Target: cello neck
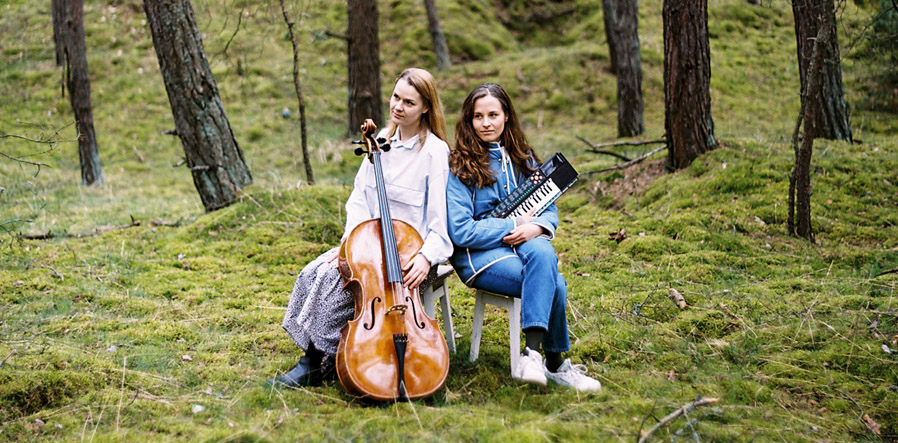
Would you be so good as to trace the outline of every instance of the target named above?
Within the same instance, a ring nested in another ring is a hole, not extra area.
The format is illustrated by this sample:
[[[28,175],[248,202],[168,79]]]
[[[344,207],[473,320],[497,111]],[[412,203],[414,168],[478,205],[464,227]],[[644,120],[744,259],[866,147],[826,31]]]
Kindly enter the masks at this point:
[[[387,280],[391,283],[402,283],[402,276],[398,250],[392,222],[386,190],[381,161],[381,153],[380,149],[372,149],[371,157],[374,167],[377,194],[380,217],[381,233],[385,259],[385,265],[387,272]]]

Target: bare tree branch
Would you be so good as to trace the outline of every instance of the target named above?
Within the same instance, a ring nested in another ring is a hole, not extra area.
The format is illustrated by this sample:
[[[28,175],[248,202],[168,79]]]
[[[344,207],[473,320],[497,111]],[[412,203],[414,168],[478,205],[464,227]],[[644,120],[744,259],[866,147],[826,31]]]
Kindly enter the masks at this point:
[[[880,272],[873,276],[874,278],[877,277],[884,275],[895,273],[898,273],[898,268],[894,268],[886,270]]]
[[[51,136],[47,137],[42,133],[36,138],[29,137],[24,135],[3,133],[0,133],[0,139],[4,139],[9,138],[22,140],[31,143],[48,145],[47,149],[29,154],[25,156],[16,156],[0,151],[0,156],[18,163],[34,166],[38,169],[34,176],[38,175],[42,167],[50,167],[50,165],[44,163],[28,160],[28,157],[40,156],[51,152],[56,149],[57,144],[61,141],[77,141],[77,137],[75,140],[61,140],[57,137],[61,131],[75,123],[74,121],[66,125],[55,130]]]
[[[319,35],[323,35],[328,37],[341,39],[347,41],[349,40],[349,36],[348,36],[344,34],[336,33],[329,30],[325,30],[317,33]]]
[[[575,136],[580,140],[590,146],[592,149],[589,150],[589,152],[608,155],[618,158],[624,161],[630,161],[631,159],[627,157],[617,153],[610,151],[598,149],[598,147],[592,143],[585,139],[579,136]]]
[[[583,138],[579,136],[575,136],[579,139],[593,148],[597,149],[609,147],[626,146],[639,146],[643,145],[652,144],[665,143],[667,139],[663,138],[650,140],[636,141],[623,141],[606,143],[594,144]]]
[[[650,157],[656,153],[661,151],[667,148],[665,144],[643,155],[627,162],[611,167],[593,171],[589,171],[583,172],[584,175],[588,174],[592,174],[610,171],[615,170],[624,169],[630,166],[640,163],[646,159]]]
[[[235,29],[233,33],[223,49],[220,53],[224,55],[227,59],[228,55],[227,53],[229,46],[232,42],[236,36],[240,29],[245,8],[245,3],[238,14],[238,21]]]
[[[109,225],[100,226],[84,233],[70,234],[66,232],[59,234],[49,231],[45,233],[21,234],[16,237],[20,239],[37,240],[44,240],[56,238],[82,238],[94,236],[106,233],[107,232],[141,226],[142,222],[133,218],[131,215],[131,223],[117,226]]]
[[[663,418],[651,428],[640,436],[638,443],[645,443],[651,435],[656,431],[681,415],[687,414],[689,412],[698,407],[716,403],[720,400],[716,398],[703,398],[687,404],[668,415]]]

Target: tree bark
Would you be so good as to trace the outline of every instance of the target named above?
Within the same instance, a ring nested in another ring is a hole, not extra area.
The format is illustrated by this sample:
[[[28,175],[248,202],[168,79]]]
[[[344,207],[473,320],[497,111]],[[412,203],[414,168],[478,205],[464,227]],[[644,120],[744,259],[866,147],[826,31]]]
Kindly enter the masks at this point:
[[[303,157],[303,161],[308,185],[314,185],[315,183],[307,146],[307,135],[304,96],[303,97],[301,84],[299,78],[299,63],[298,48],[294,31],[294,23],[289,16],[285,5],[284,0],[280,0],[280,4],[283,15],[288,28],[293,50],[293,76],[294,86],[297,96],[300,119],[301,139],[301,148]]]
[[[349,0],[347,4],[348,16],[348,89],[349,134],[357,133],[365,119],[371,118],[379,128],[382,122],[378,28],[377,0]]]
[[[104,179],[93,122],[89,75],[86,52],[85,34],[83,24],[83,0],[52,0],[51,5],[53,17],[53,35],[55,44],[57,65],[64,66],[64,80],[63,91],[68,88],[70,101],[76,122],[82,183],[87,186],[103,186]]]
[[[830,28],[835,28],[835,15],[824,16],[813,40],[808,67],[807,81],[801,94],[802,104],[792,141],[795,157],[795,161],[790,181],[787,226],[790,234],[804,238],[813,243],[815,241],[811,223],[810,199],[811,193],[810,172],[813,144],[817,131],[817,116],[822,110],[823,80],[825,68],[825,53],[833,35]],[[800,148],[798,142],[798,130],[803,121],[804,127]]]
[[[603,0],[603,7],[606,33],[612,62],[612,69],[617,77],[618,121],[618,137],[630,137],[644,133],[643,104],[641,85],[642,78],[640,48],[638,33],[638,0]]]
[[[825,46],[818,48],[822,58],[820,69],[821,75],[819,84],[820,90],[819,105],[814,117],[815,136],[821,138],[848,141],[853,141],[847,106],[845,101],[842,80],[840,57],[837,35],[837,28],[833,24],[827,32]],[[824,20],[831,20],[835,24],[835,14],[833,0],[792,0],[797,46],[797,56],[802,90],[807,90],[808,76],[808,69],[812,55],[814,41]]]
[[[428,27],[431,37],[433,47],[436,58],[437,68],[441,70],[449,68],[451,64],[449,57],[448,47],[441,26],[435,4],[435,0],[424,0],[425,7],[428,21]]]
[[[717,147],[711,110],[709,88],[711,73],[707,20],[707,0],[664,0],[663,9],[665,114],[665,126],[668,143],[668,154],[667,169],[678,170],[686,167],[698,156]]]
[[[185,151],[186,161],[191,170],[194,182],[206,210],[211,211],[230,205],[238,198],[243,187],[252,183],[252,177],[234,136],[204,51],[191,3],[187,0],[144,0],[144,5],[162,75],[171,106],[176,129]]]

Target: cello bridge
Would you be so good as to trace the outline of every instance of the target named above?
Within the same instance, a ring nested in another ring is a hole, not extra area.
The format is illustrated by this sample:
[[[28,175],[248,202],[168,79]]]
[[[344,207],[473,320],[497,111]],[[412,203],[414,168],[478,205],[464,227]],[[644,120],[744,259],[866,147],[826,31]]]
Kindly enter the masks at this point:
[[[397,304],[399,305],[394,305],[389,308],[387,312],[387,314],[392,314],[396,313],[400,315],[404,315],[407,309],[407,305],[401,304]]]

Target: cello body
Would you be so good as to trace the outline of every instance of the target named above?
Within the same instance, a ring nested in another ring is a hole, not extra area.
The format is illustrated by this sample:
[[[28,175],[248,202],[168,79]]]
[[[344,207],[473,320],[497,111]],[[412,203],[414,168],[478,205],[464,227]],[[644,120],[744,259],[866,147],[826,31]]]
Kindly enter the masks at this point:
[[[448,347],[436,321],[425,314],[421,304],[418,288],[411,290],[402,286],[401,268],[417,254],[423,244],[422,238],[412,226],[405,222],[386,218],[391,225],[385,226],[384,217],[389,215],[382,177],[377,156],[375,170],[379,176],[378,191],[381,204],[381,218],[368,220],[357,226],[341,244],[338,265],[347,289],[352,293],[355,301],[355,317],[342,328],[336,359],[337,375],[342,386],[351,395],[383,401],[414,399],[429,396],[442,387],[448,374],[449,362]]]

